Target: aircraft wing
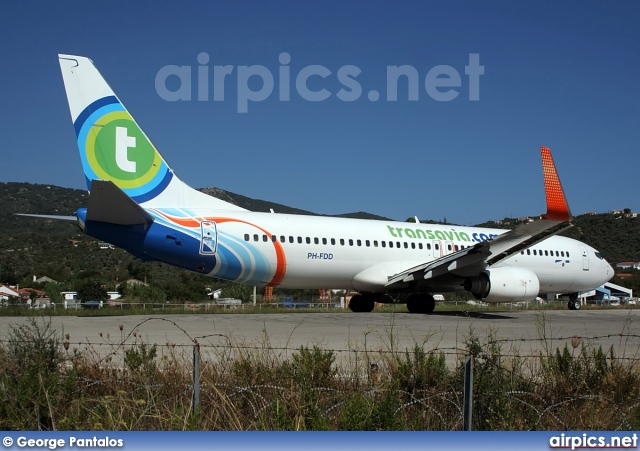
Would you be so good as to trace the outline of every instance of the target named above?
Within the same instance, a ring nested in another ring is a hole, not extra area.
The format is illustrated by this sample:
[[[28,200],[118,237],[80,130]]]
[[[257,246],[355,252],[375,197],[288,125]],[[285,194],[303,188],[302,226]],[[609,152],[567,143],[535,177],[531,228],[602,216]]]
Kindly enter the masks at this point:
[[[450,274],[465,276],[478,274],[485,269],[494,265],[531,246],[571,227],[571,215],[557,171],[549,148],[541,147],[542,160],[547,207],[547,213],[539,220],[520,226],[493,239],[445,256],[430,262],[413,267],[389,277],[386,287],[391,289],[422,280],[432,279]]]

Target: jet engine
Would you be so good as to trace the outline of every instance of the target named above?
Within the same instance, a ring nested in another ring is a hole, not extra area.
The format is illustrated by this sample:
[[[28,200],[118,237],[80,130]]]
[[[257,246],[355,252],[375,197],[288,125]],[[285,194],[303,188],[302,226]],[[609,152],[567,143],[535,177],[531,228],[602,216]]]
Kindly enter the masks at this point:
[[[486,270],[478,276],[467,278],[464,284],[465,289],[473,294],[476,299],[495,303],[534,300],[539,293],[540,287],[539,281],[535,273],[527,269],[515,267],[500,267]]]

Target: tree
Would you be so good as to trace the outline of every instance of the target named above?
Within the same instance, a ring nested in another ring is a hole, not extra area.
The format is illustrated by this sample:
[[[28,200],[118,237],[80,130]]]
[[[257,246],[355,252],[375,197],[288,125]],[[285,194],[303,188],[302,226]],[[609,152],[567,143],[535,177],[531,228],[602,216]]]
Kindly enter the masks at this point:
[[[223,287],[222,292],[222,297],[227,298],[231,298],[240,299],[245,302],[252,300],[253,291],[253,287],[249,285],[236,283],[231,283]]]
[[[5,262],[3,263],[0,268],[2,270],[0,274],[0,283],[5,283],[9,285],[15,285],[19,283],[19,278],[13,266]]]
[[[83,302],[91,300],[106,301],[108,298],[107,290],[100,283],[96,281],[85,281],[80,284],[77,288],[77,294],[78,300]]]
[[[60,285],[56,283],[49,282],[45,285],[44,290],[47,294],[49,298],[52,303],[60,303],[64,300],[61,294]]]

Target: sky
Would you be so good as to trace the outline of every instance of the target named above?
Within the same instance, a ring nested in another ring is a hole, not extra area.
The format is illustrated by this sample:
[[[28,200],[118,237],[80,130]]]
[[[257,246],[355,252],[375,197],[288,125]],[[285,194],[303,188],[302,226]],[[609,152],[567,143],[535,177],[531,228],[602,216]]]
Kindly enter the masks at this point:
[[[0,116],[0,182],[28,182],[86,189],[57,57],[59,53],[88,56],[178,176],[193,187],[214,187],[323,214],[364,211],[399,220],[415,216],[471,226],[488,220],[545,213],[545,204],[539,146],[550,147],[573,214],[628,208],[640,212],[638,189],[640,162],[640,2],[553,1],[523,2],[501,1],[324,1],[320,2],[204,1],[167,2],[145,1],[44,2],[7,0],[0,2],[1,89]],[[390,77],[401,66],[410,76]],[[191,72],[191,76],[177,76],[177,67]]]

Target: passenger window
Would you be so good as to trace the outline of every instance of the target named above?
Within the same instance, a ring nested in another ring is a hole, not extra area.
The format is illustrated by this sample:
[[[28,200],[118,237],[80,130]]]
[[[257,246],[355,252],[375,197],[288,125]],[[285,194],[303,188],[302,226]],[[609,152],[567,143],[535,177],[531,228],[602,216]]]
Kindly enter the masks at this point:
[[[340,245],[344,245],[343,246],[345,245],[345,241],[344,239],[340,239]]]
[[[244,234],[244,239],[245,241],[249,241],[250,239],[250,235],[248,234]]]
[[[325,245],[327,244],[327,240],[326,238],[322,238],[322,242],[324,246]]]
[[[362,243],[360,239],[359,238],[356,242],[359,247],[363,244]]]
[[[333,238],[331,238],[331,245],[335,245],[336,244],[336,240]]]
[[[396,247],[399,248],[401,247],[401,243],[400,242],[396,242]]]
[[[276,235],[272,235],[271,238],[272,242],[277,242],[277,237]]]
[[[365,243],[366,247],[370,247],[370,242],[369,240],[365,240]]]
[[[268,238],[266,234],[263,234],[263,242],[267,242],[268,240]]]
[[[286,237],[284,236],[280,236],[280,239],[281,243],[285,243],[286,241]]]
[[[423,244],[421,243],[419,243],[418,246],[421,251],[423,248]]]
[[[561,251],[561,256],[564,257],[565,256],[565,252],[563,251]]]
[[[349,246],[353,246],[353,239],[349,239]]]
[[[381,245],[384,249],[386,247],[386,243],[385,241],[381,241]]]
[[[533,251],[533,255],[537,255],[537,250],[534,249]]]
[[[427,250],[431,250],[431,244],[429,243],[428,242],[426,246]]]
[[[408,243],[406,242],[402,243],[404,244],[404,248],[407,249],[408,249]]]
[[[311,240],[310,237],[306,237],[306,244],[311,244]]]
[[[411,248],[414,249],[416,249],[416,246],[414,242],[411,243]]]
[[[316,237],[314,239],[314,244],[317,244],[315,245],[319,244],[319,239],[320,238]]]
[[[447,246],[447,250],[450,251],[452,250],[452,248],[451,244],[448,244]]]
[[[439,244],[435,244],[434,247],[435,250],[439,250]]]
[[[295,241],[293,236],[289,236],[289,241],[290,243],[294,243],[294,241]]]
[[[393,243],[391,240],[389,243],[389,248],[393,248]]]
[[[375,240],[373,242],[374,247],[378,247],[378,242],[379,241]]]
[[[527,249],[526,251],[527,255],[531,255],[531,253],[530,249]]]
[[[569,258],[570,257],[569,252],[568,250],[566,253],[566,257]]]
[[[258,234],[254,234],[254,241],[257,241],[255,242],[259,241],[259,236]]]
[[[544,252],[545,256],[548,256],[548,252],[546,249]]]
[[[298,236],[297,239],[298,243],[301,244],[303,243],[302,237]]]

